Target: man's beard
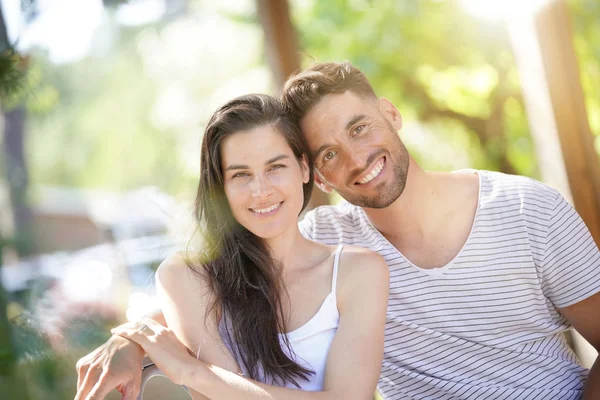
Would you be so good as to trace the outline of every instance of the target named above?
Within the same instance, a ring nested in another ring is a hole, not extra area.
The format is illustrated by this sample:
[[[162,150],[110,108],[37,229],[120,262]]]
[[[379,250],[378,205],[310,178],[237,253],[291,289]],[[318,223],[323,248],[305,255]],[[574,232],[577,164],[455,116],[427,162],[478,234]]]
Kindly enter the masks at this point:
[[[391,205],[403,192],[406,185],[409,163],[409,158],[406,149],[402,146],[405,157],[401,157],[398,164],[393,167],[394,178],[391,185],[387,185],[383,181],[377,188],[381,193],[377,196],[372,197],[368,196],[359,196],[355,199],[345,199],[354,205],[366,208],[382,209]]]
[[[339,189],[337,191],[345,200],[354,205],[366,208],[381,209],[388,207],[397,199],[398,199],[405,189],[410,161],[410,157],[406,148],[398,136],[396,136],[397,142],[392,144],[394,148],[387,152],[390,165],[394,163],[393,172],[393,179],[391,185],[386,185],[385,182],[380,183],[376,188],[380,193],[374,196],[356,195],[349,193],[342,193]],[[398,134],[388,120],[387,124],[390,131]]]

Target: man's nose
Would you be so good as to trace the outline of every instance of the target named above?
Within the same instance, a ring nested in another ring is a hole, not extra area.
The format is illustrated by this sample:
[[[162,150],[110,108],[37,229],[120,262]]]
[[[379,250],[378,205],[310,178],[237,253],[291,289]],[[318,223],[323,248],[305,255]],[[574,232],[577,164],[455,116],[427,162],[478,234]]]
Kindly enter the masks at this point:
[[[345,162],[345,168],[350,171],[357,169],[363,169],[366,165],[368,154],[362,146],[354,145],[347,145],[342,149]]]

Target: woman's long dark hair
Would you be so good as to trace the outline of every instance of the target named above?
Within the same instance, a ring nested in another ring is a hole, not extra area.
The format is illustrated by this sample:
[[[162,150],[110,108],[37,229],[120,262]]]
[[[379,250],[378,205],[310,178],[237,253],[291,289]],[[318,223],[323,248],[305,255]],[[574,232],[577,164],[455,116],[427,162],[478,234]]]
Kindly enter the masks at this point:
[[[201,151],[200,177],[195,205],[195,219],[203,231],[207,258],[198,263],[187,262],[190,268],[207,280],[215,296],[215,300],[210,309],[212,315],[221,317],[220,326],[225,327],[226,338],[239,362],[250,378],[264,381],[268,378],[279,384],[290,382],[297,385],[296,378],[306,378],[314,372],[299,365],[284,352],[278,334],[287,331],[282,312],[282,295],[284,291],[280,273],[281,269],[271,257],[267,243],[243,227],[235,220],[224,192],[224,179],[221,169],[221,143],[229,135],[263,126],[273,126],[283,135],[299,162],[304,155],[309,159],[309,151],[297,124],[285,111],[280,100],[266,95],[247,95],[233,99],[218,109],[211,118],[205,130]],[[313,167],[309,160],[310,180],[303,186],[304,194],[303,210],[309,200],[313,183]],[[289,342],[284,337],[284,345],[290,350]]]

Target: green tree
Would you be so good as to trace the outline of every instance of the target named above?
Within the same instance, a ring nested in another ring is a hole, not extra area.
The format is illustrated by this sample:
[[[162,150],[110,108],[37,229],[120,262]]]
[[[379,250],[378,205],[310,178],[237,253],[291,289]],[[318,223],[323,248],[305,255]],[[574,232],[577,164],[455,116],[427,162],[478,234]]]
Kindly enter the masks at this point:
[[[427,169],[442,170],[466,167],[485,168],[534,176],[538,175],[532,142],[529,132],[515,66],[506,30],[500,22],[480,21],[466,14],[456,1],[354,1],[334,0],[325,2],[317,1],[297,3],[294,12],[295,22],[301,36],[306,65],[312,61],[348,60],[364,71],[370,79],[378,93],[387,97],[398,106],[406,121],[419,123],[407,123],[401,134],[405,142],[419,162]]]

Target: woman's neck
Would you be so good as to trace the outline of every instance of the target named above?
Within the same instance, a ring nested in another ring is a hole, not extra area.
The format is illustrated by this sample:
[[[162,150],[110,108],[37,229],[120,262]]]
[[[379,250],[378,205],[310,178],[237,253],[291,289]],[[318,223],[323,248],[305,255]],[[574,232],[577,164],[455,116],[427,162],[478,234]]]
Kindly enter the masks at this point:
[[[295,268],[295,266],[299,266],[306,257],[301,257],[302,254],[306,255],[313,243],[302,236],[296,225],[293,228],[274,238],[266,239],[265,241],[270,250],[270,254],[274,261],[285,269]]]

